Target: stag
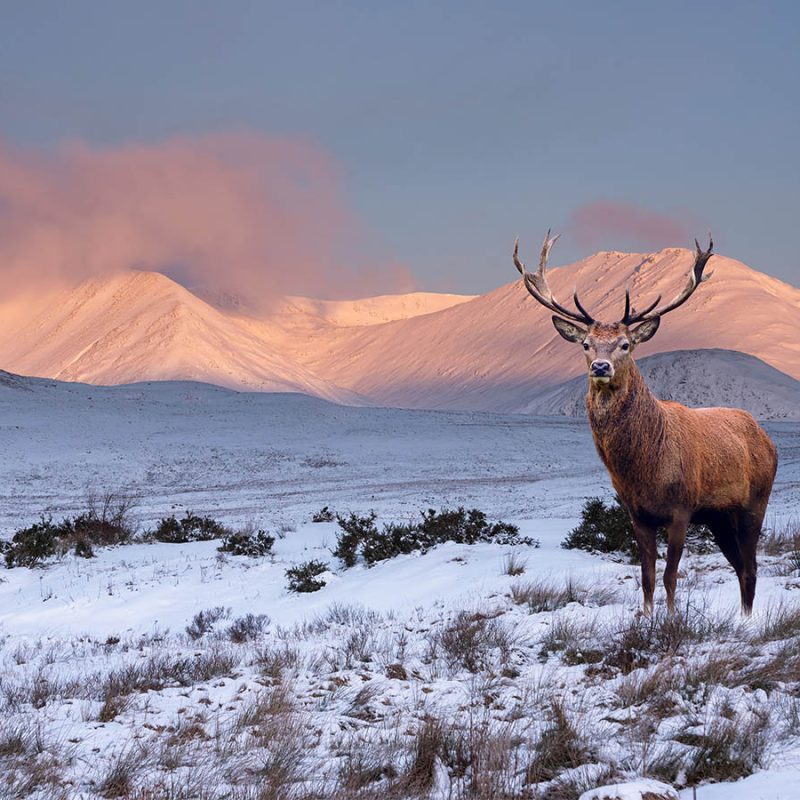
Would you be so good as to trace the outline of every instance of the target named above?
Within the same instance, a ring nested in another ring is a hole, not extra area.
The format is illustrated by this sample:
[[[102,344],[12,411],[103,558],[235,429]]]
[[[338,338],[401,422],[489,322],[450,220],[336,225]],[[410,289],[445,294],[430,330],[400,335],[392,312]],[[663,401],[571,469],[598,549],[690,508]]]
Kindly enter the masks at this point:
[[[728,408],[690,408],[675,402],[658,400],[648,388],[632,357],[635,348],[655,336],[664,315],[684,304],[711,273],[704,274],[704,268],[712,256],[713,240],[705,252],[695,240],[696,253],[685,287],[672,301],[660,306],[661,296],[638,312],[631,304],[630,292],[626,289],[623,319],[608,324],[594,319],[581,304],[576,290],[573,296],[575,312],[558,302],[549,287],[546,272],[547,257],[556,239],[547,232],[536,273],[528,272],[519,257],[517,240],[512,257],[529,293],[555,315],[551,318],[557,331],[565,340],[582,346],[588,369],[587,412],[596,448],[611,477],[612,484],[630,517],[640,555],[645,614],[652,612],[656,573],[656,532],[666,527],[668,542],[664,580],[668,609],[673,612],[678,569],[689,523],[703,524],[710,528],[716,543],[738,576],[743,614],[750,615],[756,588],[756,548],[777,467],[777,451],[772,441],[747,411]]]

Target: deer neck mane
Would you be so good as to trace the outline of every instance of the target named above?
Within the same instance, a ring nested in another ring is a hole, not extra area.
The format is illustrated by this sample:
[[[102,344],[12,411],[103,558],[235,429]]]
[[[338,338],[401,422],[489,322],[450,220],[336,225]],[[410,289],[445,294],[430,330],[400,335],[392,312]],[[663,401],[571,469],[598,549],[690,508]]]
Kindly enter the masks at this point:
[[[590,378],[586,401],[588,416],[597,448],[602,459],[611,471],[627,473],[631,470],[657,459],[663,443],[666,423],[664,410],[660,403],[650,391],[633,359],[629,359],[607,386],[596,386]]]

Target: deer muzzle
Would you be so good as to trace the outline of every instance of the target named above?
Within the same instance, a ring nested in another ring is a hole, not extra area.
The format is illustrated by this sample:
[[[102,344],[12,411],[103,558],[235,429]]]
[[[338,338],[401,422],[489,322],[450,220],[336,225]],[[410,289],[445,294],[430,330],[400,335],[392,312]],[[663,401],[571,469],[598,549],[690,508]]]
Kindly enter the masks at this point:
[[[613,366],[609,360],[597,360],[592,362],[590,366],[590,376],[595,383],[603,384],[608,383],[612,378],[614,373]]]

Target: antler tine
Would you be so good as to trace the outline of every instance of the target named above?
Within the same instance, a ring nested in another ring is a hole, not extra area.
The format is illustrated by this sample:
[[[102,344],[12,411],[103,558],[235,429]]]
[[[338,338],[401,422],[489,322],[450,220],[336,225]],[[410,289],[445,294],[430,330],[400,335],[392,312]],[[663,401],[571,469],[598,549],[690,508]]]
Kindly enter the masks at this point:
[[[628,324],[645,321],[665,314],[677,308],[687,301],[701,283],[706,281],[712,276],[714,272],[704,273],[704,269],[713,254],[713,239],[709,231],[709,246],[704,252],[696,238],[695,243],[696,247],[695,260],[689,273],[687,282],[682,291],[675,296],[672,301],[660,308],[656,308],[661,299],[661,294],[644,310],[637,312],[631,308],[627,289],[626,293],[626,312],[622,322]]]
[[[661,299],[662,295],[660,294],[645,308],[640,311],[636,311],[632,306],[630,302],[629,289],[626,287],[626,300],[625,313],[621,321],[623,324],[630,325],[644,320],[645,316],[651,312],[657,306]]]
[[[513,257],[515,266],[523,277],[524,283],[529,293],[539,302],[550,310],[568,319],[590,325],[594,322],[593,318],[588,314],[577,299],[577,293],[573,296],[580,314],[576,314],[562,305],[554,298],[546,277],[546,266],[550,251],[553,245],[561,235],[551,237],[549,228],[542,247],[537,271],[532,274],[527,271],[518,254],[518,238],[515,242]]]
[[[551,229],[548,229],[544,239],[540,255],[539,266],[539,271],[544,271],[549,255],[551,248],[560,237],[560,233],[551,238]]]
[[[576,307],[583,316],[588,321],[594,322],[593,318],[589,314],[585,309],[581,303],[578,296],[577,289],[576,287],[573,294],[573,301]]]

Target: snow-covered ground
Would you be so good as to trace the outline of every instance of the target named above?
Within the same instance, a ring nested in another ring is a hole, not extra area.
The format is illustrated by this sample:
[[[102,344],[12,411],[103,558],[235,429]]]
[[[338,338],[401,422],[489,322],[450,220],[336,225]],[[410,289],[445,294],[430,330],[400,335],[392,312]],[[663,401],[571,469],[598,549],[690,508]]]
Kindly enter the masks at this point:
[[[763,555],[755,616],[740,621],[735,577],[720,555],[686,555],[680,585],[683,627],[641,619],[636,567],[559,546],[588,496],[611,494],[584,421],[478,414],[342,407],[299,395],[239,394],[199,384],[151,384],[104,388],[7,378],[0,386],[0,531],[6,536],[48,512],[57,518],[82,512],[89,494],[122,489],[138,496],[137,519],[147,529],[164,515],[192,510],[234,526],[254,524],[278,536],[272,557],[254,559],[220,554],[215,541],[179,545],[137,544],[103,550],[90,560],[68,556],[44,568],[0,572],[0,796],[186,798],[534,797],[563,798],[624,777],[686,778],[685,761],[717,739],[725,740],[709,757],[727,775],[756,758],[751,778],[697,788],[697,798],[800,798],[800,676],[785,673],[800,664],[800,578],[785,555]],[[431,551],[346,570],[329,552],[336,542],[336,523],[311,523],[311,514],[326,505],[339,512],[376,510],[381,520],[402,521],[429,507],[474,506],[540,540],[540,548],[445,544]],[[784,423],[767,425],[780,450],[781,466],[770,510],[771,527],[786,526],[800,507],[800,428]],[[314,594],[287,593],[285,569],[313,558],[329,563],[326,587]],[[216,607],[222,616],[196,639],[185,633],[197,613]],[[547,741],[571,726],[576,741],[557,740],[572,755],[544,758]],[[256,615],[243,642],[230,629],[249,614]],[[507,575],[511,554],[524,572]],[[539,610],[543,594],[555,609]]]

